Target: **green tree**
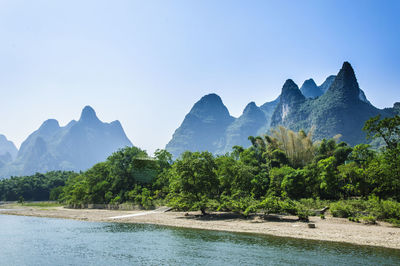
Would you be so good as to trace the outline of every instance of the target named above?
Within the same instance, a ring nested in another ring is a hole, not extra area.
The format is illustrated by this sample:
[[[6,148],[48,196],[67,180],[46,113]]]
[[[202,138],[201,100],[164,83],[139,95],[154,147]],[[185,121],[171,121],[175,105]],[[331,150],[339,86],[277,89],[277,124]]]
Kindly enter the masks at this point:
[[[218,191],[219,183],[216,174],[216,166],[213,155],[208,152],[184,152],[181,156],[173,165],[170,172],[170,202],[173,207],[184,210],[197,209],[201,211],[203,215],[206,214],[206,210],[209,205],[211,200],[216,199],[218,195]]]
[[[340,190],[344,198],[348,198],[356,196],[367,196],[369,193],[369,188],[366,173],[364,169],[359,167],[358,163],[352,162],[347,164],[338,166],[338,173]]]
[[[320,194],[322,198],[329,199],[337,199],[339,196],[339,185],[337,172],[336,165],[336,157],[332,156],[325,159],[319,161],[317,165],[319,174],[320,190]]]
[[[348,158],[350,161],[354,161],[358,166],[365,168],[371,161],[371,160],[375,158],[375,152],[370,149],[370,145],[366,144],[357,144],[353,149]]]
[[[280,168],[275,168],[271,169],[270,174],[270,183],[269,188],[267,194],[269,196],[273,196],[280,197],[282,194],[282,183],[285,177],[289,175],[294,173],[296,170],[289,166],[284,166]]]
[[[370,163],[368,169],[377,174],[378,182],[371,179],[374,188],[373,191],[377,194],[386,194],[385,197],[389,197],[389,195],[393,195],[395,198],[400,199],[400,116],[398,115],[381,119],[379,115],[372,118],[367,121],[363,129],[367,132],[368,137],[373,139],[382,138],[387,145],[382,149],[382,153],[374,163]],[[379,165],[375,164],[379,162]]]
[[[306,171],[302,169],[297,169],[297,170],[289,172],[289,173],[285,175],[283,179],[281,184],[282,194],[283,197],[288,197],[292,199],[298,199],[307,197],[310,195],[306,195]]]
[[[390,149],[397,149],[400,142],[400,116],[398,115],[391,117],[381,119],[380,115],[377,116],[373,117],[366,122],[363,128],[363,130],[367,132],[367,136],[372,139],[377,138],[382,138],[385,142],[389,150]]]

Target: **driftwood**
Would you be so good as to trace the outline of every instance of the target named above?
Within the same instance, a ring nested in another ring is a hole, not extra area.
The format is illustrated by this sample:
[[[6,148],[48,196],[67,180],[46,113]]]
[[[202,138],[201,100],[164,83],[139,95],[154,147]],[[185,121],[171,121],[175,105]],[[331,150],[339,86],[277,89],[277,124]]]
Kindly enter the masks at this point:
[[[325,214],[325,213],[329,208],[329,206],[327,206],[319,210],[316,210],[314,211],[316,215],[318,215]]]

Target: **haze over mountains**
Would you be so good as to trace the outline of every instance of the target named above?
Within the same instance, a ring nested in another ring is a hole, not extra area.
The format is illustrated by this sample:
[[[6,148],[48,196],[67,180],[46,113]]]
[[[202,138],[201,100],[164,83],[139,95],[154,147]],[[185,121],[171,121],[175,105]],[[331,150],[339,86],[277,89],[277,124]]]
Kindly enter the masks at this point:
[[[362,128],[366,120],[379,114],[383,116],[392,116],[400,113],[400,103],[395,103],[392,108],[379,109],[373,106],[367,99],[364,92],[360,89],[353,69],[349,63],[345,62],[337,75],[331,75],[319,86],[311,79],[306,80],[300,88],[290,78],[285,82],[280,95],[273,101],[257,106],[254,102],[250,102],[245,108],[241,116],[236,118],[231,115],[219,96],[215,94],[207,94],[199,100],[185,117],[181,125],[176,130],[166,148],[176,159],[183,151],[209,151],[215,154],[223,154],[230,151],[236,144],[247,148],[250,144],[249,137],[265,134],[272,128],[281,125],[296,131],[302,129],[307,130],[314,129],[314,139],[331,138],[338,134],[342,135],[341,140],[353,145],[367,141]],[[78,121],[73,120],[64,127],[60,127],[58,120],[50,119],[46,121],[24,141],[18,151],[14,144],[4,136],[0,134],[0,178],[18,175],[27,175],[54,170],[71,170],[76,171],[85,170],[97,163],[103,161],[114,152],[126,146],[132,146],[131,142],[127,137],[119,121],[104,123],[98,119],[94,110],[87,105],[83,110]]]
[[[282,125],[296,131],[301,129],[308,130],[314,127],[314,139],[319,140],[325,138],[331,138],[341,133],[341,140],[353,145],[366,142],[365,135],[362,128],[366,120],[379,114],[383,116],[392,116],[399,113],[399,103],[395,104],[393,108],[377,109],[367,99],[364,92],[360,89],[353,69],[349,63],[345,61],[337,76],[331,75],[318,87],[312,79],[306,80],[300,88],[289,78],[284,84],[281,93],[276,100],[264,104],[259,107],[252,102],[247,105],[240,117],[236,118],[232,117],[219,96],[215,94],[210,94],[203,97],[193,107],[183,121],[181,125],[175,132],[170,142],[166,145],[166,149],[176,158],[183,152],[187,150],[196,151],[207,150],[215,154],[223,154],[230,151],[233,145],[250,146],[249,136],[255,136],[267,133],[270,128]]]
[[[103,161],[110,155],[117,150],[126,146],[132,146],[132,144],[126,135],[119,121],[114,121],[110,123],[104,123],[97,118],[95,111],[89,106],[85,106],[78,121],[73,120],[64,127],[60,127],[58,121],[54,119],[50,119],[46,121],[23,142],[17,154],[11,149],[10,155],[14,158],[3,163],[0,167],[0,177],[6,177],[20,175],[29,175],[38,172],[45,172],[53,170],[71,170],[76,171],[85,170],[97,163]],[[0,155],[6,151],[3,147],[4,139],[0,135]],[[12,147],[9,142],[8,147]]]
[[[18,151],[16,147],[13,142],[9,141],[5,136],[0,134],[0,168],[4,166],[6,164],[10,162],[16,158]]]

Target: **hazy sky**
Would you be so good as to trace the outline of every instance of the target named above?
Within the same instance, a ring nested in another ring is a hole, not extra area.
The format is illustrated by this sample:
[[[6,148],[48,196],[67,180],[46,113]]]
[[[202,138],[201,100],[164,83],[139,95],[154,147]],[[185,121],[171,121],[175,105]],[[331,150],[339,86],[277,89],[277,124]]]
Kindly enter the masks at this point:
[[[312,77],[319,85],[328,75],[336,74],[345,60],[350,61],[354,68],[360,85],[371,102],[380,108],[392,106],[395,101],[400,101],[400,1],[253,1],[214,0],[152,1],[80,1],[38,1],[0,0],[0,132],[18,145],[46,119],[55,118],[63,125],[74,119],[78,119],[83,106],[91,104],[102,121],[120,120],[129,138],[134,144],[151,152],[158,148],[163,148],[194,103],[204,95],[213,92],[219,94],[233,116],[239,116],[247,103],[253,101],[260,105],[277,97],[285,80],[291,77],[300,87],[304,80]]]

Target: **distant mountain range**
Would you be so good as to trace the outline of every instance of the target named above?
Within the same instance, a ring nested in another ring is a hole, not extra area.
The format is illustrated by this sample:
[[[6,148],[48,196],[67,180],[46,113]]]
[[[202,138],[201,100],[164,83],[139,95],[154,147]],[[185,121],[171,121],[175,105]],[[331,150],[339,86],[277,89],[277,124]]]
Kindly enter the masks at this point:
[[[127,137],[119,121],[114,121],[110,123],[104,123],[98,119],[95,112],[90,106],[85,106],[78,121],[73,120],[64,127],[60,127],[57,120],[51,119],[46,121],[24,141],[18,152],[13,143],[6,140],[4,136],[0,135],[0,178],[19,175],[29,175],[38,172],[45,172],[53,170],[71,170],[76,171],[85,170],[97,163],[103,161],[110,155],[117,150],[126,146],[132,146],[131,141]]]
[[[1,168],[6,164],[11,162],[16,158],[18,151],[16,147],[13,142],[9,141],[5,136],[0,134],[0,168]]]
[[[345,62],[337,75],[330,76],[318,87],[313,79],[306,80],[300,88],[290,79],[285,82],[280,95],[274,101],[265,103],[259,107],[253,102],[249,103],[245,108],[242,115],[237,118],[232,117],[219,96],[215,94],[210,94],[203,97],[194,105],[172,137],[166,148],[176,158],[185,150],[198,151],[207,150],[215,154],[223,154],[230,151],[233,145],[240,145],[247,148],[250,144],[248,137],[267,133],[269,129],[281,125],[296,131],[301,129],[308,130],[314,128],[314,138],[317,140],[325,138],[331,138],[338,134],[342,135],[341,140],[345,141],[352,145],[366,142],[365,135],[362,128],[366,120],[379,114],[383,116],[392,116],[400,113],[400,103],[395,103],[394,108],[377,109],[367,99],[364,92],[360,89],[353,69],[349,62]]]
[[[345,62],[337,75],[330,76],[319,86],[311,79],[306,80],[300,88],[290,78],[285,82],[280,95],[273,101],[257,106],[254,102],[250,102],[245,108],[241,116],[237,118],[232,117],[219,96],[215,94],[206,95],[199,100],[185,117],[182,123],[166,146],[176,159],[183,151],[202,151],[207,150],[215,154],[223,154],[230,151],[236,144],[247,148],[250,144],[248,137],[265,134],[272,128],[281,125],[296,131],[302,129],[307,131],[314,127],[314,139],[331,138],[338,134],[342,135],[341,140],[345,141],[352,145],[366,142],[365,135],[362,128],[366,120],[375,115],[390,116],[400,113],[400,103],[395,103],[392,108],[379,109],[373,106],[367,99],[364,92],[360,89],[353,69],[349,63]],[[4,136],[0,134],[0,178],[19,175],[27,175],[54,170],[71,170],[75,171],[86,170],[96,163],[104,160],[115,151],[126,146],[132,146],[119,121],[104,123],[98,119],[94,110],[87,105],[83,110],[79,121],[73,120],[64,127],[60,127],[58,120],[50,119],[46,121],[23,142],[19,150]]]

